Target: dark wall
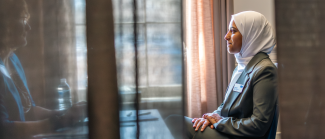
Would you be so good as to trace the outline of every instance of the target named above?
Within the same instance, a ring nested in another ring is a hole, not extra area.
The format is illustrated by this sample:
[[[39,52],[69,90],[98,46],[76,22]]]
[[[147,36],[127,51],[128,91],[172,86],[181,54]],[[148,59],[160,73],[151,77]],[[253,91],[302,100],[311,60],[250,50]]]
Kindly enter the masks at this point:
[[[275,6],[276,16],[276,24],[278,53],[279,83],[278,89],[280,104],[281,132],[283,139],[317,139],[324,138],[325,120],[323,120],[325,116],[325,61],[325,41],[323,31],[324,31],[325,17],[325,1],[321,0],[301,0],[297,1],[287,0],[276,0]]]

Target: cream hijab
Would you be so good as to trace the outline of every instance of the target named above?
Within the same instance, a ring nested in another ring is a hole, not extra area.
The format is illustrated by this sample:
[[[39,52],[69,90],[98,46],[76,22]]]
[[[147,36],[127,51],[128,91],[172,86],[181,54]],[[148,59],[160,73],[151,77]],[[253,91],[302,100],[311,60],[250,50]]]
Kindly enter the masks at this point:
[[[238,64],[237,71],[233,75],[230,82],[229,87],[226,93],[225,99],[226,101],[228,97],[238,79],[248,63],[256,54],[260,52],[264,52],[268,54],[272,51],[276,43],[275,41],[275,37],[274,33],[270,24],[263,15],[257,12],[253,11],[246,11],[238,13],[232,16],[232,21],[234,21],[239,31],[242,35],[242,47],[240,52],[234,55]]]
[[[238,69],[242,70],[255,55],[260,52],[264,52],[268,54],[272,51],[276,43],[275,41],[275,37],[274,32],[270,24],[264,16],[264,15],[254,11],[245,11],[236,14],[232,16],[232,20],[234,21],[239,31],[242,35],[242,47],[240,52],[236,54],[235,53],[236,60],[239,66]]]

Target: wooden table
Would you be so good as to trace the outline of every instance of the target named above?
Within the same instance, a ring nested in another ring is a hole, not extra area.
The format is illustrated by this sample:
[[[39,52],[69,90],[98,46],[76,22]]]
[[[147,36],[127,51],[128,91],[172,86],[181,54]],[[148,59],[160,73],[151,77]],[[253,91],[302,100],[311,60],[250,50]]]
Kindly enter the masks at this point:
[[[139,114],[148,113],[153,116],[157,118],[157,120],[147,121],[141,121],[139,122],[140,126],[140,139],[173,139],[173,138],[170,132],[160,114],[157,109],[150,109],[148,110],[141,110],[140,109]],[[86,126],[78,126],[80,127],[62,129],[62,131],[58,131],[57,133],[46,134],[42,134],[34,136],[32,139],[88,139],[88,127]],[[121,122],[120,125],[120,133],[121,139],[136,139],[136,122]],[[120,117],[133,116],[135,116],[135,110],[127,110],[123,111],[120,111]]]

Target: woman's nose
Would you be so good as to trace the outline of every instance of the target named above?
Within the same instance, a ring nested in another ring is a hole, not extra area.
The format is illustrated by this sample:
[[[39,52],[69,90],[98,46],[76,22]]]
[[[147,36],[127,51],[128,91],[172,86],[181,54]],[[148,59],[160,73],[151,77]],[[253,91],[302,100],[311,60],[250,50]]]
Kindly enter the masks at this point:
[[[230,38],[229,36],[229,32],[227,32],[227,33],[224,37],[225,40],[229,40]]]

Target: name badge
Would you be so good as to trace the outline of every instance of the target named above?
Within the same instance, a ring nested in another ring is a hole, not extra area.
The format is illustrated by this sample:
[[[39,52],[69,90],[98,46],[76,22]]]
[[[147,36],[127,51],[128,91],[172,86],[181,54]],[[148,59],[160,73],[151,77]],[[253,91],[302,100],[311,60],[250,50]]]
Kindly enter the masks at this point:
[[[237,84],[237,82],[234,86],[233,91],[235,91],[241,93],[243,89],[244,85],[240,84]]]

